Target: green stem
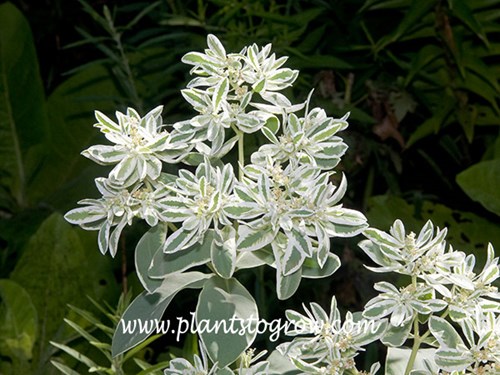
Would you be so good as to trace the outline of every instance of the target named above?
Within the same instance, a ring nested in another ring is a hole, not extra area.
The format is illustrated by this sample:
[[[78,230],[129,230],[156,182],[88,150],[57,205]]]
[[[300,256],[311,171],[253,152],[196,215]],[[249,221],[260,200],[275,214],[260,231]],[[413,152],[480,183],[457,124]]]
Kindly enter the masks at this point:
[[[244,133],[240,131],[237,132],[238,138],[238,152],[239,172],[239,180],[242,181],[243,177],[243,168],[245,164],[244,153]]]
[[[168,222],[167,225],[169,229],[173,232],[174,232],[178,229],[175,224],[174,224],[170,222]]]
[[[139,96],[136,86],[135,81],[123,44],[121,40],[121,34],[115,27],[114,22],[108,9],[105,6],[104,12],[110,31],[112,37],[116,44],[116,47],[119,53],[122,64],[122,68],[128,82],[127,87],[123,87],[130,93],[130,98],[133,102],[137,110],[138,110],[141,114],[143,110],[142,105],[142,101]]]
[[[419,332],[419,328],[418,313],[416,313],[413,323],[413,344],[412,351],[405,370],[405,375],[409,375],[413,367],[418,351],[423,340],[420,336]],[[412,274],[412,285],[416,290],[417,286],[417,276]]]
[[[417,314],[414,319],[413,326],[414,336],[414,340],[411,354],[407,364],[407,366],[405,370],[405,375],[409,375],[413,367],[422,339],[419,335],[419,331],[418,314]]]

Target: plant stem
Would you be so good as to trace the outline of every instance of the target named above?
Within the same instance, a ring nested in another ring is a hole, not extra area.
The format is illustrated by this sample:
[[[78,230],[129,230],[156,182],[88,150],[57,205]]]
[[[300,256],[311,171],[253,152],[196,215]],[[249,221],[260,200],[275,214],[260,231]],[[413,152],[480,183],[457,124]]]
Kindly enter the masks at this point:
[[[422,341],[421,337],[419,335],[419,331],[418,314],[417,314],[414,319],[413,326],[414,336],[414,340],[411,354],[407,364],[407,366],[405,370],[405,375],[409,375],[413,367],[419,348]]]
[[[244,155],[244,133],[240,131],[238,131],[238,152],[239,172],[239,180],[242,181],[243,177],[243,168],[245,164]]]
[[[413,323],[413,344],[412,351],[405,370],[405,375],[409,375],[412,369],[419,349],[422,341],[422,339],[419,334],[419,328],[418,313],[416,313]],[[412,275],[412,286],[417,289],[417,279],[416,275]]]
[[[123,72],[125,75],[128,84],[124,87],[126,91],[130,94],[130,98],[139,112],[143,111],[142,105],[142,101],[139,96],[135,83],[135,81],[129,62],[128,58],[125,52],[123,44],[121,40],[121,33],[116,29],[115,25],[108,8],[104,7],[104,12],[109,28],[111,36],[116,43],[116,47],[120,56]]]

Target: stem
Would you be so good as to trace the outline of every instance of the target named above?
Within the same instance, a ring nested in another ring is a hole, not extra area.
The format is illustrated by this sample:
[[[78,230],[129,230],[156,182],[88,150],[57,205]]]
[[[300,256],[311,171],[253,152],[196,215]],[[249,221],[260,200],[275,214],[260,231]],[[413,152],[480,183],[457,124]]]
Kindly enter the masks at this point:
[[[173,232],[175,232],[178,228],[175,226],[176,225],[170,222],[168,222],[167,225],[169,229]]]
[[[417,314],[414,319],[413,326],[414,336],[414,340],[411,354],[404,374],[409,375],[413,367],[422,339],[419,335],[419,331],[418,314]]]
[[[423,340],[422,339],[419,334],[419,330],[418,313],[416,313],[413,323],[413,344],[412,351],[405,370],[405,375],[409,375],[413,367],[418,351]],[[412,285],[415,289],[417,286],[417,276],[412,274]]]
[[[119,53],[122,65],[122,68],[128,82],[127,87],[123,87],[130,93],[130,99],[132,100],[138,111],[142,113],[142,102],[140,98],[135,84],[135,80],[132,72],[130,66],[129,61],[126,55],[121,39],[121,34],[115,27],[114,22],[108,9],[105,6],[104,13],[107,20],[111,35],[116,44],[116,47]]]
[[[243,177],[243,168],[245,164],[244,155],[244,133],[240,131],[238,131],[238,152],[239,172],[239,181],[242,181]]]

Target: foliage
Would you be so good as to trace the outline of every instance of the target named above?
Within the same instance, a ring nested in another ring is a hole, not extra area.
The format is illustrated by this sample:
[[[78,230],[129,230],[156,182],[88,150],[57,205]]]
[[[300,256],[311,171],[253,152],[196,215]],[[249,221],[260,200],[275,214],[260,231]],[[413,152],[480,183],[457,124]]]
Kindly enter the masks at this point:
[[[116,3],[106,0],[103,15],[82,1],[82,8],[57,0],[49,0],[47,4],[16,2],[30,20],[42,74],[41,80],[30,30],[20,12],[7,2],[0,9],[0,65],[2,69],[0,131],[4,134],[0,167],[0,276],[16,283],[22,306],[35,306],[37,329],[21,339],[26,356],[17,357],[3,345],[1,373],[56,373],[47,360],[55,349],[47,346],[49,340],[63,342],[67,333],[59,324],[74,287],[98,300],[118,298],[113,275],[121,277],[123,288],[140,281],[150,294],[165,282],[180,281],[169,287],[163,285],[161,302],[142,297],[135,307],[149,309],[158,303],[154,316],[185,308],[183,295],[173,298],[185,286],[197,288],[220,279],[237,280],[254,295],[261,317],[280,316],[272,276],[279,267],[275,252],[284,250],[286,222],[277,222],[263,207],[255,171],[246,169],[245,185],[236,182],[224,195],[232,198],[237,191],[246,191],[227,212],[216,205],[206,209],[209,223],[198,223],[196,237],[204,232],[206,243],[169,254],[156,251],[197,208],[196,202],[210,196],[205,190],[187,188],[191,180],[201,184],[193,166],[177,171],[179,164],[163,165],[162,181],[177,190],[158,189],[158,185],[118,191],[100,180],[107,196],[87,201],[86,208],[101,211],[101,217],[90,224],[102,229],[99,244],[102,252],[116,252],[119,233],[121,266],[91,251],[96,237],[63,225],[53,211],[66,212],[80,197],[94,195],[92,182],[103,170],[77,154],[83,149],[106,141],[88,126],[93,108],[110,115],[116,108],[127,117],[127,106],[137,108],[136,117],[163,102],[165,123],[174,123],[191,116],[191,104],[177,94],[187,72],[180,60],[189,51],[198,50],[209,33],[216,33],[228,49],[239,50],[247,43],[272,44],[278,56],[289,55],[287,67],[302,70],[293,87],[282,92],[292,102],[304,103],[313,84],[317,88],[307,101],[314,110],[298,113],[296,122],[275,113],[281,132],[273,135],[274,122],[238,113],[237,130],[263,127],[244,136],[243,160],[267,169],[268,158],[285,163],[297,153],[319,165],[320,175],[333,166],[350,177],[342,202],[351,207],[363,207],[370,225],[388,231],[396,216],[416,232],[430,216],[434,224],[449,231],[447,239],[455,248],[473,248],[478,264],[488,261],[482,245],[486,238],[499,247],[496,177],[498,150],[498,0],[472,1],[325,1],[291,2],[198,0]],[[319,238],[310,232],[301,247],[306,255],[289,248],[293,262],[285,272],[301,265],[302,279],[296,272],[281,278],[277,292],[292,309],[306,296],[326,307],[334,289],[340,309],[360,309],[367,298],[374,297],[371,285],[386,275],[368,274],[361,265],[368,259],[350,240],[323,241],[334,252],[309,254],[308,239],[314,246]],[[245,216],[260,211],[265,225],[279,227],[275,242],[281,245],[240,255],[230,238],[239,236],[238,228],[215,231],[214,224],[224,228],[224,220],[251,223],[256,219],[231,217],[241,206],[249,206]],[[334,137],[320,145],[330,152],[326,160],[304,137],[293,138],[296,131],[303,132],[308,119],[322,121],[328,113],[338,116],[343,139]],[[138,279],[130,267],[135,241],[146,226],[160,220],[163,209],[153,202],[174,194],[185,219],[151,229],[140,241],[134,253]],[[403,373],[412,349],[388,348],[386,373]],[[257,367],[268,361],[270,374],[293,372],[287,359],[275,352],[252,363]],[[308,198],[299,188],[279,182],[275,187],[288,192],[288,199],[276,201],[277,207],[292,209],[295,201]],[[155,173],[155,157],[143,149],[131,163],[139,164],[143,172],[127,177],[141,179],[145,172]],[[233,152],[208,157],[212,176],[224,171],[217,158],[233,164],[235,176],[241,173]],[[381,355],[372,343],[355,361],[366,369]],[[423,371],[435,355],[435,349],[419,348],[414,367]],[[196,339],[182,349],[169,347],[169,353],[190,359],[197,353]],[[2,294],[1,317],[17,316],[18,301],[10,302]],[[210,123],[209,103],[197,103],[197,113],[202,124]],[[222,120],[225,146],[238,141],[236,132]],[[193,99],[200,92],[214,89],[209,84],[186,89],[183,97]],[[194,166],[206,162],[195,147],[184,161]],[[453,321],[466,348],[477,347],[478,332],[471,341]],[[76,240],[77,252],[66,239],[58,247],[59,256],[51,253],[49,244],[58,243],[60,238]],[[331,186],[339,189],[347,181],[340,174],[329,176]],[[92,264],[73,282],[74,263]],[[125,337],[118,346],[130,348],[145,337]],[[83,39],[60,51],[59,44],[74,40],[73,24]],[[405,274],[384,279],[398,288],[406,283]],[[103,218],[104,207],[121,201],[111,217]],[[84,343],[70,344],[87,355],[90,345]],[[38,265],[37,244],[43,244],[43,266]],[[292,225],[299,219],[316,226],[320,221],[291,216]],[[167,274],[188,273],[187,279],[163,278]],[[70,79],[60,73],[61,66],[73,67]],[[211,140],[204,140],[204,154],[213,152]],[[133,216],[148,222],[129,228]],[[219,278],[206,278],[207,264]],[[267,172],[269,183],[274,184],[275,169]],[[164,351],[163,343],[155,343],[155,354]],[[54,262],[61,265],[49,272],[44,269]],[[329,276],[320,286],[312,279]],[[341,117],[350,110],[350,125]],[[45,288],[56,289],[61,293],[42,293]],[[188,278],[197,275],[198,281],[191,285]],[[242,372],[241,361],[231,367]],[[243,111],[260,109],[247,104]],[[313,184],[316,171],[307,177]],[[44,100],[42,82],[49,96]],[[290,167],[285,167],[284,176],[289,177]],[[290,175],[298,180],[305,175]]]
[[[69,80],[49,98],[45,99],[30,28],[25,18],[11,3],[0,4],[0,57],[1,93],[0,130],[2,134],[0,164],[0,233],[2,252],[0,272],[3,281],[0,309],[2,318],[1,347],[1,374],[34,373],[54,374],[55,370],[47,361],[54,352],[48,340],[65,336],[60,320],[65,316],[67,303],[81,304],[79,294],[112,299],[117,290],[111,262],[84,251],[95,241],[95,237],[69,226],[55,210],[68,204],[63,197],[71,197],[71,192],[85,189],[85,181],[80,185],[74,181],[84,181],[87,176],[82,172],[86,165],[80,162],[79,151],[94,134],[76,125],[83,119],[81,113],[96,105],[105,105],[103,100],[81,101],[86,89],[93,91],[106,86],[102,81],[103,74],[97,70],[83,72]],[[99,72],[101,81],[89,86],[87,79],[99,78]]]
[[[331,260],[338,266],[340,260],[330,252],[330,237],[350,237],[361,233],[367,238],[358,245],[378,267],[368,267],[372,272],[404,274],[410,280],[400,288],[384,280],[373,285],[379,295],[369,300],[360,314],[348,312],[343,325],[333,296],[329,315],[315,302],[304,315],[289,309],[286,316],[294,327],[286,335],[310,335],[279,346],[277,350],[303,373],[318,374],[332,373],[358,374],[355,356],[367,345],[378,340],[390,347],[400,347],[412,339],[412,350],[397,354],[389,350],[387,367],[395,355],[406,357],[405,375],[413,373],[421,344],[433,347],[419,372],[452,371],[458,374],[497,371],[499,339],[496,327],[500,310],[500,293],[492,284],[500,275],[500,269],[491,243],[483,270],[475,274],[475,257],[455,250],[445,242],[447,229],[437,230],[429,220],[418,234],[408,233],[400,220],[394,221],[389,233],[367,226],[365,217],[361,213],[338,204],[346,192],[345,175],[336,186],[329,180],[347,147],[336,134],[347,127],[346,116],[340,119],[329,118],[321,108],[310,109],[310,97],[302,104],[296,105],[279,92],[293,83],[299,73],[282,67],[286,59],[270,54],[271,45],[260,48],[254,44],[235,54],[227,54],[221,42],[213,35],[208,35],[205,53],[189,52],[183,58],[196,76],[181,93],[198,113],[191,119],[164,126],[158,107],[142,117],[130,107],[126,114],[117,112],[118,124],[96,110],[96,125],[116,146],[93,146],[81,154],[99,163],[116,165],[106,178],[95,179],[103,199],[80,201],[85,207],[73,209],[65,215],[67,220],[88,230],[100,230],[100,249],[105,254],[109,243],[116,244],[122,227],[137,217],[145,220],[152,228],[141,240],[136,249],[136,263],[145,291],[133,301],[123,315],[122,321],[159,319],[178,292],[186,288],[201,288],[195,314],[197,327],[223,321],[225,330],[199,330],[201,357],[194,355],[194,365],[184,359],[171,360],[165,374],[186,373],[220,374],[269,373],[269,361],[253,362],[250,348],[258,331],[251,324],[259,324],[259,311],[253,297],[237,279],[237,269],[261,267],[266,264],[276,269],[276,295],[283,300],[291,298],[305,274],[303,270],[306,260],[320,271]],[[143,342],[149,335],[114,330],[112,353],[115,357]],[[250,164],[245,163],[244,136],[260,130],[270,143],[262,146],[250,156]],[[195,165],[195,171],[179,168],[177,176],[161,172],[160,161]],[[232,165],[221,160],[237,144],[239,179],[235,177]],[[463,344],[455,328],[446,318],[460,327],[470,345]],[[116,230],[109,234],[115,215],[121,217]],[[167,266],[169,259],[178,260],[178,269]],[[376,362],[369,370],[374,375],[381,367]],[[116,255],[116,245],[112,245],[111,256]],[[422,335],[421,325],[427,328]]]
[[[141,352],[146,346],[159,337],[157,334],[131,351],[125,356],[112,357],[110,341],[114,332],[120,324],[120,318],[130,301],[130,294],[121,296],[116,309],[113,309],[108,306],[104,308],[91,299],[91,301],[97,308],[111,323],[107,325],[102,323],[102,318],[96,316],[91,312],[70,306],[75,315],[84,321],[85,325],[66,318],[65,321],[71,328],[77,332],[78,336],[86,340],[89,346],[93,347],[102,353],[109,364],[109,367],[99,365],[92,359],[84,354],[77,351],[70,346],[71,342],[65,344],[53,342],[50,343],[58,349],[84,365],[88,368],[88,372],[105,375],[106,374],[119,374],[124,375],[134,370],[134,374],[148,375],[146,374],[157,375],[161,373],[161,369],[168,364],[164,361],[152,366],[146,363],[141,357]],[[58,370],[67,375],[73,375],[78,373],[67,365],[63,359],[52,359],[51,362]],[[135,365],[133,369],[126,368],[126,362],[131,359],[134,360]],[[101,331],[104,335],[104,339],[100,339],[95,333],[91,331]],[[84,327],[89,325],[92,327],[90,332]]]

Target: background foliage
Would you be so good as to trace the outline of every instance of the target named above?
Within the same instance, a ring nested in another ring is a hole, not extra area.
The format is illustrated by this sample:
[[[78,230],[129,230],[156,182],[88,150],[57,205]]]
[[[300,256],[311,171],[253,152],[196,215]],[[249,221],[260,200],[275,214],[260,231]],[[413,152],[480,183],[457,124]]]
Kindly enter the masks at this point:
[[[116,305],[121,290],[140,290],[134,275],[132,253],[141,230],[126,232],[121,244],[121,261],[112,262],[98,254],[93,235],[70,226],[61,217],[78,199],[95,194],[92,179],[101,174],[100,169],[78,154],[100,137],[92,126],[94,108],[106,113],[132,105],[143,114],[160,103],[165,105],[164,117],[169,123],[192,115],[178,92],[188,80],[188,69],[179,60],[186,52],[203,48],[207,33],[215,33],[231,51],[254,42],[263,45],[271,42],[277,55],[290,55],[288,66],[302,71],[291,95],[302,101],[314,85],[313,102],[337,117],[351,110],[350,127],[342,134],[350,147],[342,165],[350,181],[348,206],[365,210],[371,225],[387,229],[396,217],[418,228],[430,217],[438,225],[451,227],[449,239],[456,247],[482,255],[487,241],[500,248],[500,171],[499,102],[500,4],[499,0],[265,1],[200,0],[66,2],[61,0],[3,2],[0,6],[0,276],[0,357],[0,373],[52,374],[58,372],[48,361],[57,349],[49,345],[49,340],[74,344],[97,361],[106,361],[64,324],[64,315],[71,314],[66,305],[87,306],[87,294],[102,304]],[[353,242],[338,242],[333,247],[343,260],[343,267],[326,283],[304,282],[296,296],[284,304],[291,306],[314,299],[326,306],[335,293],[341,307],[360,308],[368,298],[374,281],[362,268],[363,257]],[[281,317],[283,309],[277,307],[272,273],[246,274],[264,318]],[[166,358],[167,346],[183,346],[165,337],[137,355],[154,363]],[[192,309],[194,301],[185,294],[165,313],[172,318]],[[183,348],[168,349],[173,354],[196,352],[195,340],[187,338]],[[259,138],[248,137],[248,154],[258,148]],[[92,323],[80,323],[90,328]]]

